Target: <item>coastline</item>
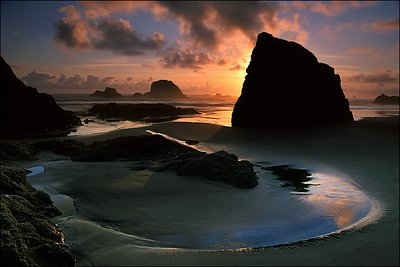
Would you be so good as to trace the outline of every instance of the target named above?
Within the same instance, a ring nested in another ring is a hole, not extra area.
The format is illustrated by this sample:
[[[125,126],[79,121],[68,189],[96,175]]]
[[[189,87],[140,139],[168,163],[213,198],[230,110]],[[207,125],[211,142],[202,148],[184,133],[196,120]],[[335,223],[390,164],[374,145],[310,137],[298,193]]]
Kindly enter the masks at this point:
[[[132,265],[136,264],[145,265],[230,265],[234,264],[277,265],[344,265],[348,264],[367,265],[395,265],[399,263],[398,250],[398,156],[398,117],[367,119],[352,123],[346,123],[315,128],[294,130],[286,133],[280,130],[256,130],[225,127],[211,124],[177,122],[158,124],[147,127],[121,130],[90,136],[77,136],[72,138],[87,143],[97,140],[103,140],[116,137],[142,134],[149,130],[183,140],[191,139],[200,141],[197,147],[211,152],[223,149],[253,162],[269,161],[275,164],[283,164],[288,163],[307,168],[314,172],[321,172],[343,178],[364,191],[382,204],[383,214],[380,219],[361,228],[338,234],[336,238],[326,238],[313,242],[295,244],[295,248],[282,251],[279,247],[257,250],[250,250],[239,255],[229,251],[214,253],[172,248],[157,249],[153,247],[148,248],[148,241],[136,236],[136,246],[128,245],[126,235],[115,235],[114,231],[118,231],[118,218],[110,214],[108,220],[115,220],[115,228],[99,232],[99,225],[88,220],[73,218],[59,222],[66,236],[66,242],[72,242],[73,253],[80,256],[76,265]],[[117,171],[123,176],[129,175],[127,168],[129,164],[121,162],[113,162],[104,170]],[[95,243],[110,237],[116,238],[113,248],[107,247],[108,251],[96,247]],[[68,174],[58,178],[64,182],[56,186],[48,185],[56,193],[63,190]],[[83,170],[97,173],[101,179],[101,167],[89,163]],[[171,174],[164,173],[153,176],[159,179],[175,179]],[[135,187],[145,186],[146,173],[142,173],[142,183],[126,185]],[[165,188],[157,186],[156,194],[162,192]],[[84,243],[92,248],[82,249]],[[101,194],[90,197],[101,199]],[[93,202],[91,207],[96,209],[97,203]],[[52,173],[50,166],[45,172]],[[331,255],[331,250],[335,250],[335,255]],[[82,180],[81,187],[86,184]],[[111,193],[115,195],[119,190]],[[57,174],[55,168],[53,174]]]

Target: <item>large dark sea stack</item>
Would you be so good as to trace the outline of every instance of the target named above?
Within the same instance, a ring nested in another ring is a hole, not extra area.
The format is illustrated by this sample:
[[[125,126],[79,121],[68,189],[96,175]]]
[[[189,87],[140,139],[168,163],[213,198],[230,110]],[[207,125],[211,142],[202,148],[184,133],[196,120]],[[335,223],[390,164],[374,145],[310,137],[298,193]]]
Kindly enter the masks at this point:
[[[334,69],[327,64],[319,63],[316,57],[309,51],[297,43],[275,38],[270,34],[263,32],[258,35],[256,45],[251,56],[251,61],[246,70],[246,75],[241,94],[235,105],[232,115],[232,127],[268,128],[297,128],[318,125],[333,122],[353,120],[348,101],[343,94],[339,75],[334,73]]]
[[[186,98],[186,97],[182,92],[179,87],[172,82],[173,81],[163,80],[159,80],[152,83],[151,86],[150,92],[143,94],[143,96],[153,98],[161,98],[166,99],[170,98],[174,99],[179,98]]]
[[[44,93],[40,93],[34,88],[29,86],[25,86],[23,82],[17,78],[10,67],[1,56],[0,59],[1,97],[1,138],[13,138],[41,136],[51,134],[58,134],[67,133],[72,127],[80,124],[80,120],[73,112],[67,111],[58,106],[53,97]]]

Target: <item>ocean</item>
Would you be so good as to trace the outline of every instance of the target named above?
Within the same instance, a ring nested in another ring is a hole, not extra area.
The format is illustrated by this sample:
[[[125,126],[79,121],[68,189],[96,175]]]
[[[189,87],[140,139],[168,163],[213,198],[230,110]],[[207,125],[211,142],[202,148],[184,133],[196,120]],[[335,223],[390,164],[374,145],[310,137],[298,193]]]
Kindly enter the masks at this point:
[[[173,121],[180,122],[199,122],[231,127],[231,114],[236,101],[235,97],[226,96],[198,95],[193,95],[183,100],[164,100],[160,101],[142,100],[135,99],[130,96],[125,96],[115,99],[103,99],[95,97],[90,97],[85,94],[54,94],[53,96],[58,104],[65,109],[75,112],[82,120],[88,119],[94,121],[80,126],[74,131],[70,133],[71,136],[82,135],[97,134],[119,129],[136,128],[151,125],[155,123],[136,122],[125,120],[115,121],[117,120],[104,120],[97,118],[87,112],[94,104],[115,102],[116,103],[163,103],[185,108],[193,108],[200,112],[200,114],[183,116]],[[373,103],[373,99],[349,99],[350,108],[356,121],[369,117],[381,117],[399,115],[399,105],[378,105]]]

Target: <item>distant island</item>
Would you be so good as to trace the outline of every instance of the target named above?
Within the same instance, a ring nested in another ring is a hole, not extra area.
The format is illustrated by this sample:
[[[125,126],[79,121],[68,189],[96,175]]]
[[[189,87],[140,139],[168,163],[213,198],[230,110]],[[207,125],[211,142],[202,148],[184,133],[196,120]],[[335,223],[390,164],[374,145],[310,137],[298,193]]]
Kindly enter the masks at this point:
[[[399,103],[399,96],[388,96],[384,94],[380,94],[382,95],[377,96],[373,102],[375,104],[392,105],[398,105]]]
[[[115,88],[107,87],[105,87],[104,91],[97,90],[93,93],[88,96],[92,97],[96,97],[111,98],[121,97],[123,96],[119,93],[117,91]]]
[[[171,81],[169,80],[160,80],[153,82],[151,85],[150,92],[142,93],[144,94],[139,93],[135,93],[131,96],[133,97],[138,98],[143,98],[164,99],[182,99],[187,97],[182,93],[182,92],[178,86]]]

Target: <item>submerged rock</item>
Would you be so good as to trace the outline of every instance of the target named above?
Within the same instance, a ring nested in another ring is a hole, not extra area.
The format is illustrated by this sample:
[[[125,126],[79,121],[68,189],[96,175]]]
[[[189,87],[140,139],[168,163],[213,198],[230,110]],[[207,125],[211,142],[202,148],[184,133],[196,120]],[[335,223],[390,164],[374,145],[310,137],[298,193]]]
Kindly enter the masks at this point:
[[[116,89],[109,87],[105,87],[104,91],[97,90],[93,93],[88,96],[92,97],[96,97],[111,98],[121,97],[123,96],[119,93],[118,93]]]
[[[8,64],[0,57],[1,103],[1,134],[2,138],[11,138],[34,137],[46,135],[67,135],[73,127],[81,124],[80,120],[73,112],[64,110],[57,104],[52,96],[44,93],[40,93],[34,88],[29,86],[25,86],[23,82],[17,78]]]
[[[60,228],[50,220],[62,213],[53,206],[49,195],[44,192],[34,190],[26,180],[26,174],[24,170],[1,165],[1,209],[0,222],[1,234],[1,246],[0,261],[3,266],[74,266],[75,261],[71,254],[69,249],[64,243],[64,237]]]
[[[177,170],[177,174],[180,175],[201,176],[214,181],[220,181],[233,186],[241,188],[251,188],[258,185],[258,178],[253,169],[254,165],[248,161],[243,160],[239,161],[237,157],[233,154],[228,153],[224,151],[218,151],[218,152],[207,154],[202,157],[191,160],[184,166]]]
[[[179,118],[178,115],[183,115],[198,114],[199,112],[192,108],[184,108],[176,107],[171,105],[163,104],[146,104],[142,103],[140,104],[126,104],[109,103],[105,104],[96,104],[88,111],[95,114],[101,118],[118,118],[130,120],[135,121],[154,122],[158,122],[169,121]]]
[[[382,95],[377,96],[374,101],[375,104],[392,105],[398,105],[399,103],[399,96],[387,96],[384,94],[380,94]]]
[[[153,82],[151,85],[150,92],[147,92],[143,94],[137,93],[133,94],[132,97],[140,97],[158,99],[179,99],[186,98],[186,97],[182,92],[178,86],[176,85],[171,81],[167,80],[160,80]]]
[[[246,75],[241,94],[234,107],[231,121],[233,127],[270,128],[291,128],[311,126],[340,121],[354,120],[348,102],[343,93],[339,75],[335,73],[333,68],[326,64],[318,62],[317,58],[309,51],[297,43],[275,38],[270,34],[263,32],[258,35],[256,44],[251,56],[251,61],[246,70]]]

